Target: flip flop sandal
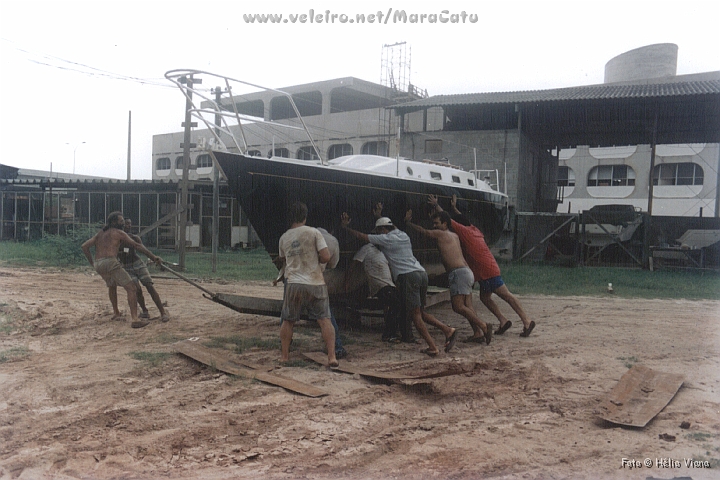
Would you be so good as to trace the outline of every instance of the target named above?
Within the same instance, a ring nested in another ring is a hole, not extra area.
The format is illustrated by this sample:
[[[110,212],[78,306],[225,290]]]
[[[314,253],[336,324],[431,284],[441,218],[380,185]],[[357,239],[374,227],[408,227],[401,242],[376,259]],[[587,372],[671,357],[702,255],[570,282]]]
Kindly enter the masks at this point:
[[[508,320],[505,324],[500,326],[494,333],[496,335],[502,335],[512,326],[512,322]]]
[[[523,329],[523,332],[518,336],[523,337],[529,337],[530,333],[532,332],[536,325],[534,321],[531,321],[529,325],[529,327]]]
[[[429,347],[420,351],[423,353],[431,357],[435,357],[439,355],[439,351],[435,352],[433,352]]]
[[[447,340],[444,350],[447,353],[454,347],[457,340],[457,338],[458,330],[456,329]]]

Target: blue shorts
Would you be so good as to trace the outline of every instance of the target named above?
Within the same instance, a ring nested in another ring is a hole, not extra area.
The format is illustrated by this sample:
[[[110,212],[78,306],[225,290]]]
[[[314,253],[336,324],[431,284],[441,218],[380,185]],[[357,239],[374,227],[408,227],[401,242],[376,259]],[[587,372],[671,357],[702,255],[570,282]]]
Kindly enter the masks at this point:
[[[504,283],[500,275],[486,280],[482,280],[478,282],[480,290],[480,292],[485,293],[491,293],[499,288],[504,285]]]
[[[471,295],[474,282],[474,276],[469,267],[461,267],[450,271],[448,277],[451,296],[464,295]]]

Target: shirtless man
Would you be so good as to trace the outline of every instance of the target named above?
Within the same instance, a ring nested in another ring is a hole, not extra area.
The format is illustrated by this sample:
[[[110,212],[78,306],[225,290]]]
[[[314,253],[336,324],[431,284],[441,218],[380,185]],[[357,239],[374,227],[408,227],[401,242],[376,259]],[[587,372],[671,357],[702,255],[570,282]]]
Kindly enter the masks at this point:
[[[139,320],[137,310],[137,299],[136,286],[117,258],[120,246],[124,245],[131,247],[147,256],[151,260],[160,266],[162,259],[156,256],[140,243],[136,242],[123,231],[124,223],[122,212],[117,211],[111,213],[108,217],[107,223],[100,232],[84,243],[81,247],[89,262],[102,277],[108,287],[109,296],[113,306],[115,318],[121,316],[117,304],[117,284],[126,289],[132,319],[131,328],[141,328],[147,326],[149,322]],[[95,261],[90,252],[90,247],[95,247]]]
[[[528,337],[536,326],[535,322],[528,317],[517,298],[512,294],[504,283],[502,279],[499,267],[485,241],[483,233],[466,219],[457,208],[457,198],[454,194],[450,200],[454,218],[451,220],[450,227],[459,237],[465,257],[480,287],[480,298],[482,302],[496,317],[501,324],[495,332],[496,335],[503,335],[513,324],[503,314],[492,298],[493,292],[510,305],[520,318],[523,324],[523,331],[519,336]],[[435,207],[436,212],[443,212],[436,196],[430,194],[428,202]]]
[[[451,219],[447,212],[434,213],[431,217],[434,229],[429,231],[412,222],[412,210],[408,210],[404,219],[407,226],[426,237],[436,240],[443,265],[448,273],[452,307],[454,311],[467,319],[473,331],[473,335],[466,341],[479,343],[483,341],[488,345],[492,340],[492,331],[485,322],[479,319],[474,308],[472,298],[472,291],[474,283],[474,277],[464,257],[458,236],[449,230]]]

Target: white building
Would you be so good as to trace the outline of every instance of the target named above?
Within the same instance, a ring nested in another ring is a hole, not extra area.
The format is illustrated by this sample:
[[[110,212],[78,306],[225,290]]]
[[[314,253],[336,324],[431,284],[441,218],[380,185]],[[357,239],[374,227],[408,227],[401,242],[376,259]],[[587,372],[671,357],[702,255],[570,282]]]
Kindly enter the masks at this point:
[[[652,214],[666,216],[701,216],[710,217],[718,215],[718,190],[720,159],[720,146],[716,143],[705,144],[656,145],[654,167],[651,174],[651,145],[639,145],[596,148],[581,146],[571,149],[564,149],[559,152],[558,185],[561,202],[558,206],[558,212],[578,212],[599,205],[617,204],[630,205],[641,211],[649,211],[649,195],[652,180]],[[676,76],[678,46],[671,44],[658,44],[632,50],[610,60],[605,66],[605,84],[632,85],[663,84],[692,81],[720,80],[720,72]]]

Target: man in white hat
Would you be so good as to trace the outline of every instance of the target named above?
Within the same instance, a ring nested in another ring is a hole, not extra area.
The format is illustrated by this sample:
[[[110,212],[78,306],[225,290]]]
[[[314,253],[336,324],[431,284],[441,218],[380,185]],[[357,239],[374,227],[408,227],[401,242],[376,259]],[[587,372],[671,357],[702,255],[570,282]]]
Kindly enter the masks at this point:
[[[375,228],[378,233],[369,235],[349,228],[350,216],[344,211],[341,217],[341,225],[352,235],[360,240],[374,244],[385,254],[394,280],[404,301],[406,313],[411,319],[420,334],[427,343],[429,347],[422,351],[430,356],[437,356],[439,351],[425,324],[427,323],[440,329],[446,337],[444,352],[449,352],[456,342],[457,330],[442,323],[435,317],[424,310],[428,281],[427,273],[413,254],[410,239],[406,233],[396,228],[389,217],[381,217],[376,220]]]

